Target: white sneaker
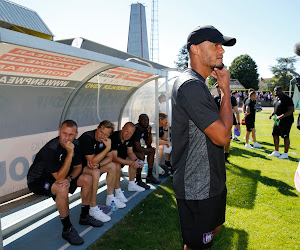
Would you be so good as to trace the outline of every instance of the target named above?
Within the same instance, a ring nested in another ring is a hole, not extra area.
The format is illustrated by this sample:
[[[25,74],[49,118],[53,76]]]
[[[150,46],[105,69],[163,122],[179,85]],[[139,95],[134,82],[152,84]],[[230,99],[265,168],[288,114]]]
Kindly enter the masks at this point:
[[[288,158],[288,153],[284,153],[282,154],[277,158],[280,159],[288,159],[289,157]]]
[[[274,151],[269,155],[267,156],[274,157],[279,157],[280,155],[279,151]]]
[[[107,206],[111,206],[112,201],[114,201],[117,209],[121,208],[125,208],[126,206],[126,204],[121,201],[116,197],[111,197],[113,198],[107,197],[106,200],[106,204]]]
[[[99,220],[103,222],[107,222],[111,220],[111,217],[107,215],[98,207],[97,208],[97,209],[92,211],[90,208],[89,213],[89,215],[93,217],[94,219]]]
[[[145,188],[141,187],[136,184],[136,182],[129,182],[128,187],[128,191],[135,191],[140,192],[145,191]]]
[[[262,145],[261,145],[257,142],[254,143],[254,148],[262,148]]]
[[[115,197],[119,199],[120,201],[124,203],[128,202],[128,199],[124,196],[123,192],[125,192],[121,190],[117,191],[116,189],[115,193]]]
[[[248,143],[246,143],[245,146],[245,148],[252,149],[254,148]]]

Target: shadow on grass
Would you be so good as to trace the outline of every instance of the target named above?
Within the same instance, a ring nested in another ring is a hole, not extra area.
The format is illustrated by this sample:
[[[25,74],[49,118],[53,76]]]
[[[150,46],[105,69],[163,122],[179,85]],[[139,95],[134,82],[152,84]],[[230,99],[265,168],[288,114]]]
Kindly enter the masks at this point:
[[[227,184],[228,192],[227,203],[229,206],[233,206],[241,208],[252,209],[254,208],[257,190],[258,181],[265,185],[277,188],[280,193],[286,196],[298,197],[298,195],[292,192],[295,188],[279,180],[276,180],[265,176],[261,176],[261,171],[257,170],[249,170],[234,164],[226,165],[227,173]]]
[[[243,249],[248,249],[248,240],[249,236],[247,232],[243,230],[240,230],[227,227],[223,226],[221,231],[214,239],[213,245],[211,249],[238,249],[236,250]]]
[[[182,249],[183,247],[181,237],[179,221],[176,201],[174,197],[174,192],[172,186],[171,178],[168,179],[153,192],[131,210],[123,219],[123,220],[115,224],[114,227],[109,230],[100,237],[89,249],[106,249],[110,250],[121,249],[123,250],[140,249],[150,250],[155,249]]]
[[[252,149],[254,150],[248,149],[243,149],[232,146],[230,151],[230,155],[237,156],[241,156],[247,158],[258,157],[267,160],[272,160],[268,157],[267,157],[261,153],[265,153],[267,151],[264,149]]]

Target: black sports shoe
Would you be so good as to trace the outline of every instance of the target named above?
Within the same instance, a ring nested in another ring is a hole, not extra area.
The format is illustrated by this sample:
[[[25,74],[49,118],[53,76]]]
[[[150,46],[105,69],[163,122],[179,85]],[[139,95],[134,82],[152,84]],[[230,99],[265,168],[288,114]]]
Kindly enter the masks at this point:
[[[159,174],[159,178],[165,178],[170,176],[171,175],[167,172],[163,173],[165,174]]]
[[[142,187],[146,189],[150,189],[150,186],[145,183],[141,180],[137,181],[139,182],[136,182],[138,186]]]
[[[72,245],[81,245],[85,242],[84,241],[79,235],[73,226],[72,225],[69,229],[62,232],[62,238],[66,240]]]
[[[231,140],[236,141],[241,141],[237,138],[234,138]]]
[[[89,225],[95,227],[99,227],[103,226],[104,223],[102,221],[94,219],[92,216],[88,215],[84,218],[83,218],[80,216],[79,224],[82,225]]]
[[[146,183],[160,184],[161,182],[161,181],[157,179],[152,175],[149,177],[147,175],[146,179]]]

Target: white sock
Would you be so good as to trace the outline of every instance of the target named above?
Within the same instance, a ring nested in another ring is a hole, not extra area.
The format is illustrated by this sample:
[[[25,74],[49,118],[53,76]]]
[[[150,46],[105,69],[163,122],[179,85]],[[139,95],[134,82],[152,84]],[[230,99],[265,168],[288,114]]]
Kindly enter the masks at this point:
[[[107,195],[107,198],[112,199],[114,198],[114,195],[112,193],[111,195]]]
[[[90,210],[93,212],[97,210],[98,208],[98,206],[94,206],[96,207],[90,207]]]
[[[121,188],[117,189],[115,189],[115,192],[118,193],[122,192]]]
[[[135,183],[135,181],[129,181],[129,185],[134,185]]]

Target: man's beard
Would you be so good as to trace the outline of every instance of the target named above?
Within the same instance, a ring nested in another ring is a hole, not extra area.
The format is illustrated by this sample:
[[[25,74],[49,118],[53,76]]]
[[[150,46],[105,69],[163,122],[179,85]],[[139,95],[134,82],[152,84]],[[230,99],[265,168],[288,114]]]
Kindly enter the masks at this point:
[[[224,68],[224,64],[222,62],[222,65],[216,65],[212,68],[214,69],[215,68],[219,68],[217,69],[222,70]]]

